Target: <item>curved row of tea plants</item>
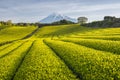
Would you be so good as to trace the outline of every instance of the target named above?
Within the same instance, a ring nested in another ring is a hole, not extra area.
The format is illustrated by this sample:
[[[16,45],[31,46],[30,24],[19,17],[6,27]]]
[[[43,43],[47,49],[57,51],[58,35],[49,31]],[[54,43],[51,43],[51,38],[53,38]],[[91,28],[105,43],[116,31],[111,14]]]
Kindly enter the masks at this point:
[[[81,39],[79,38],[86,39],[96,39],[107,40],[120,41],[120,36],[86,36],[88,35],[84,36],[79,36],[75,35],[77,36],[73,35],[75,36],[70,36],[70,38],[76,38]]]
[[[42,38],[48,38],[49,37],[50,38],[56,36],[61,36],[70,35],[74,33],[83,32],[91,31],[93,28],[80,27],[78,24],[73,24],[75,25],[61,25],[51,26],[47,26],[40,28],[40,30],[36,33],[34,35],[35,37]]]
[[[63,38],[65,39],[61,39],[61,40],[69,42],[77,43],[78,44],[92,48],[99,50],[111,52],[116,54],[120,54],[120,41],[115,41],[103,40],[89,39],[84,39],[70,38]]]
[[[22,42],[20,41],[16,41],[18,42],[14,42],[10,44],[1,50],[0,51],[0,58],[3,57],[11,52],[15,50],[20,46],[23,44],[23,40]],[[4,46],[5,46],[5,45],[4,44]]]
[[[12,45],[14,43],[9,43],[11,44],[8,44],[0,46],[0,51]]]
[[[98,28],[91,30],[92,29],[85,31],[81,32],[77,32],[70,35],[65,36],[67,37],[79,38],[90,39],[97,39],[110,40],[120,41],[120,28]],[[80,31],[81,31],[81,30],[80,29]]]
[[[16,71],[19,67],[21,65],[22,61],[27,53],[27,52],[29,49],[32,43],[32,41],[27,41],[29,42],[26,42],[20,46],[15,50],[11,52],[7,55],[1,58],[0,59],[0,80],[12,80],[12,77],[13,79],[15,72],[16,74]]]
[[[45,43],[51,47],[68,65],[69,63],[69,65],[78,75],[79,77],[80,75],[83,80],[119,80],[120,78],[120,73],[119,75],[120,69],[120,64],[119,66],[120,61],[120,57],[119,55],[115,55],[111,53],[100,51],[89,48],[79,45],[74,44],[72,43],[59,41],[51,40],[45,40]]]
[[[81,33],[77,33],[76,35],[83,36],[116,36],[120,35],[120,28],[100,28],[96,29],[93,29],[93,30]]]
[[[47,46],[44,44],[42,40],[37,40],[33,45],[33,46],[26,57],[25,58],[22,65],[20,67],[14,78],[14,80],[77,80],[76,76],[73,74],[71,70],[69,70],[69,68],[65,65],[63,61],[61,61],[59,57],[57,57],[55,53]]]
[[[0,43],[3,43],[11,41],[18,40],[23,38],[34,31],[37,27],[8,27],[10,28],[6,28],[0,31]]]

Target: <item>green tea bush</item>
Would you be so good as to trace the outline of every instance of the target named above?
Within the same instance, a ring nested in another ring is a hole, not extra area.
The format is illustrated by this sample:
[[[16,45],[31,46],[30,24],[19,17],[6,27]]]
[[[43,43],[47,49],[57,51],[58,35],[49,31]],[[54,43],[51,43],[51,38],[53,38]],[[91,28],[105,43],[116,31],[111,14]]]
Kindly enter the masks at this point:
[[[87,80],[119,80],[120,78],[120,64],[119,66],[120,61],[120,57],[119,55],[115,55],[111,53],[95,50],[84,46],[77,45],[72,43],[59,41],[51,40],[45,40],[45,43],[51,47],[67,64],[69,66],[79,75],[77,76],[81,76],[82,78],[80,79]]]
[[[36,41],[33,45],[33,46],[28,54],[25,58],[24,62],[23,63],[16,74],[14,78],[14,80],[25,80],[23,79],[28,80],[75,80],[77,79],[75,75],[73,74],[71,70],[69,70],[69,69],[59,57],[57,57],[55,53],[47,46],[41,41],[43,40],[40,40]]]

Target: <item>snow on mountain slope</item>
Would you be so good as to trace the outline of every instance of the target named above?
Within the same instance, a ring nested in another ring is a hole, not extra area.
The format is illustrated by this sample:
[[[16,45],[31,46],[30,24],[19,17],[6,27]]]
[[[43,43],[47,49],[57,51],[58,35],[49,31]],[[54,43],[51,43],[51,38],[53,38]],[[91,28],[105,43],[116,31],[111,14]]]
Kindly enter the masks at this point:
[[[54,13],[45,18],[40,21],[40,23],[50,23],[62,20],[64,19],[69,21],[76,22],[77,22],[77,20],[73,18],[71,18],[67,16],[62,15],[57,13]]]

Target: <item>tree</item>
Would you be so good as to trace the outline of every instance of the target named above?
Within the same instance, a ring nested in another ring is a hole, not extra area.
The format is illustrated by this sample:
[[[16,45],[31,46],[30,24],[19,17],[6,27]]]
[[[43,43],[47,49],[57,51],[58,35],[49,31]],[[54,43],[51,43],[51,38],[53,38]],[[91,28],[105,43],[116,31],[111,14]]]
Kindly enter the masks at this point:
[[[88,18],[84,17],[79,17],[78,19],[78,23],[83,24],[87,22],[88,20]]]
[[[12,24],[12,20],[9,20],[5,23],[9,26],[13,25]]]

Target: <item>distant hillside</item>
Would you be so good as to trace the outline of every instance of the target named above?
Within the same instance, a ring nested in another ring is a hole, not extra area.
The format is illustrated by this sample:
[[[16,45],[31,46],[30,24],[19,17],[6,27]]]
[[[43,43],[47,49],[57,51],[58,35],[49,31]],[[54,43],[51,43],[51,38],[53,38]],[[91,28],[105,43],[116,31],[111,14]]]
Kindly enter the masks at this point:
[[[57,13],[54,13],[50,15],[40,21],[40,23],[51,23],[56,22],[62,20],[66,20],[74,22],[77,22],[77,20],[73,18],[71,18],[67,16],[62,15]]]
[[[60,25],[61,24],[74,24],[74,22],[70,21],[63,19],[65,20],[56,21],[58,22],[53,22],[52,24]]]
[[[109,16],[105,16],[104,19],[105,20],[99,21],[95,21],[91,23],[82,24],[82,26],[93,27],[120,27],[120,18],[113,17]]]

